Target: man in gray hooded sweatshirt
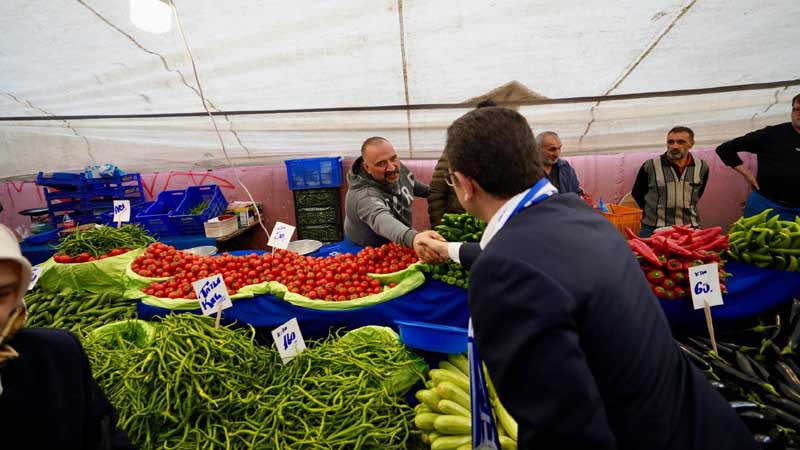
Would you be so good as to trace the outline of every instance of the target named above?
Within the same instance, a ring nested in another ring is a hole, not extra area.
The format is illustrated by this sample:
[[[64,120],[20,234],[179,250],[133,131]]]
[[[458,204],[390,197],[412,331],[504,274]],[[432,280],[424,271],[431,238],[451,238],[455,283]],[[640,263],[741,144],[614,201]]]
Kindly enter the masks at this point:
[[[412,212],[411,205],[415,196],[428,198],[429,187],[415,179],[414,175],[400,161],[392,144],[383,137],[370,137],[362,144],[360,157],[354,163],[347,176],[349,187],[346,197],[346,217],[344,223],[344,229],[347,236],[352,242],[362,246],[379,246],[389,242],[396,242],[409,247],[414,247],[415,238],[421,233],[412,228]]]

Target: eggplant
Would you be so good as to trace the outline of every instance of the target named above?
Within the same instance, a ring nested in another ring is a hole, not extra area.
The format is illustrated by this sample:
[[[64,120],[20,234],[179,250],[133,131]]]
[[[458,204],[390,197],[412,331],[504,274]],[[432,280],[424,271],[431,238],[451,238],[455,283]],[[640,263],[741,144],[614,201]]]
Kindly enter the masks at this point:
[[[778,380],[777,384],[776,384],[779,391],[783,396],[783,397],[798,403],[800,403],[800,392],[799,392],[782,381]]]
[[[753,433],[768,433],[774,426],[775,416],[757,411],[749,410],[738,413],[739,418],[743,421],[749,430]]]
[[[757,410],[761,408],[758,404],[748,401],[732,401],[728,403],[735,412],[739,413],[748,410]]]
[[[767,395],[766,398],[770,405],[778,408],[782,408],[788,412],[792,414],[800,415],[800,404],[784,398],[771,395]]]
[[[697,368],[704,372],[710,370],[711,368],[707,362],[699,355],[682,344],[678,343],[679,347],[682,351]]]
[[[738,346],[733,346],[730,344],[717,341],[717,346],[718,352],[720,356],[724,356],[730,358],[734,358],[734,353],[737,349]],[[696,337],[696,339],[705,344],[708,349],[713,349],[713,345],[710,339],[702,337]]]
[[[745,355],[738,351],[735,351],[734,354],[736,364],[741,371],[750,376],[757,379],[761,379],[765,382],[769,380],[763,378],[760,374],[755,371],[752,365]]]
[[[789,413],[781,409],[771,406],[766,406],[765,409],[767,411],[775,414],[776,421],[794,429],[800,429],[800,419]]]
[[[794,353],[794,351],[797,346],[798,340],[800,340],[800,319],[795,324],[784,348],[781,350],[781,354],[787,354]],[[794,304],[793,307],[794,310]]]
[[[776,390],[772,385],[757,378],[752,377],[722,362],[712,358],[709,362],[717,375],[722,377],[722,376],[736,383],[743,383],[775,395],[778,395]]]
[[[744,397],[744,393],[740,387],[734,384],[727,384],[717,381],[709,380],[711,385],[728,401],[731,402],[741,401],[739,400]]]
[[[800,368],[791,357],[785,357],[781,359],[781,360],[787,364],[794,372],[796,374],[800,377]]]
[[[781,361],[776,361],[774,366],[776,370],[783,379],[787,382],[789,386],[795,389],[800,388],[800,379],[793,369],[785,363]]]
[[[687,337],[688,342],[687,346],[702,354],[705,354],[713,351],[712,347],[697,339],[692,337]]]
[[[760,378],[768,382],[772,379],[769,371],[758,361],[757,361],[752,357],[746,354],[745,356],[755,371],[760,374]]]
[[[800,313],[800,299],[793,299],[791,307],[790,315],[789,320],[789,327],[793,327],[797,324],[796,320]]]

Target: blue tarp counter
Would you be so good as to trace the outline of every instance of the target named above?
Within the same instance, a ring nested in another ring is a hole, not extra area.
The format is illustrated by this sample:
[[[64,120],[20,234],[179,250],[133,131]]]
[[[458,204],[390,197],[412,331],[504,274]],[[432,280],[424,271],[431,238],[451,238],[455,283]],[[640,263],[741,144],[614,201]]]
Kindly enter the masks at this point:
[[[352,310],[322,311],[298,307],[271,295],[258,296],[254,298],[237,300],[233,307],[222,312],[226,321],[237,321],[247,323],[257,327],[273,328],[296,316],[304,336],[314,338],[326,336],[330,328],[354,328],[368,324],[394,326],[394,320],[421,321],[461,327],[466,327],[468,316],[468,308],[465,290],[428,278],[424,284],[410,293],[377,305]],[[761,269],[741,263],[728,262],[725,269],[734,275],[727,282],[728,293],[724,298],[724,305],[711,308],[715,326],[719,330],[733,327],[740,321],[752,317],[786,303],[795,297],[800,297],[800,274],[767,269]],[[671,301],[661,299],[660,303],[670,323],[674,328],[689,329],[696,331],[706,329],[703,310],[693,310],[691,301],[686,299]],[[326,245],[311,256],[326,256],[341,253],[356,253],[362,248],[347,241]],[[138,303],[139,318],[146,319],[169,314],[169,310]],[[247,254],[253,251],[236,251],[231,254]],[[199,309],[190,312],[200,313]]]
[[[395,327],[394,320],[422,321],[462,327],[466,327],[468,319],[468,310],[465,290],[429,278],[422,286],[404,295],[377,305],[349,310],[316,310],[298,307],[271,295],[263,295],[248,299],[235,300],[232,307],[223,311],[223,316],[226,322],[236,321],[246,323],[258,328],[275,328],[296,316],[304,338],[322,338],[328,335],[330,329],[346,328],[351,329],[366,325],[381,325]],[[310,256],[327,256],[339,253],[356,253],[362,248],[346,241],[325,246]],[[154,317],[169,314],[170,310],[143,304],[138,302],[138,318],[149,320]],[[261,251],[235,251],[230,254],[242,255]],[[184,312],[201,313],[199,309]]]

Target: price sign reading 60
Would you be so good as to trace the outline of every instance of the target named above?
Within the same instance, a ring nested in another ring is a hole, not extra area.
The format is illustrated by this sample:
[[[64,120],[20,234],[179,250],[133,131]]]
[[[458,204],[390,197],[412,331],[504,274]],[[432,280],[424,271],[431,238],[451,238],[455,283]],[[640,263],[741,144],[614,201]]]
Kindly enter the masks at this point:
[[[713,291],[709,283],[708,283],[700,281],[696,283],[695,284],[693,290],[696,295],[707,294]]]

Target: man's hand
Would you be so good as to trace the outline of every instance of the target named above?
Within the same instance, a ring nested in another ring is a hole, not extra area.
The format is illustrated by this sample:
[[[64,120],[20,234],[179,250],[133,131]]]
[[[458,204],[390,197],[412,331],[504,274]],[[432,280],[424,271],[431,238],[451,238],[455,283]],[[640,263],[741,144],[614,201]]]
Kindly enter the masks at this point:
[[[447,253],[447,243],[445,239],[435,231],[429,230],[418,233],[414,238],[413,243],[413,247],[417,255],[424,263],[433,264],[438,264],[443,262],[448,258]]]
[[[741,164],[733,168],[741,174],[754,190],[760,190],[759,186],[757,182],[756,178],[748,168],[743,164]]]

